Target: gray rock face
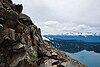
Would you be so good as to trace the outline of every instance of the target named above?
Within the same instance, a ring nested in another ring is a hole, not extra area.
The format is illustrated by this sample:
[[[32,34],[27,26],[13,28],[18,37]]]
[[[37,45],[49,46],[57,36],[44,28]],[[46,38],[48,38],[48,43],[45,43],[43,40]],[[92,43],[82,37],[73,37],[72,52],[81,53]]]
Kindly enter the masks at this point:
[[[52,46],[51,46],[45,41],[43,41],[41,34],[41,30],[37,26],[33,24],[30,17],[25,14],[22,13],[23,6],[21,5],[23,4],[13,4],[11,0],[0,0],[0,67],[86,67],[80,63],[79,62],[72,59],[68,56],[63,53]]]
[[[12,4],[12,1],[10,0],[0,0],[0,67],[23,67],[21,66],[25,67],[23,64],[25,64],[24,61],[28,63],[26,64],[30,64],[29,65],[28,67],[30,67],[36,62],[38,57],[37,52],[37,47],[32,44],[34,44],[33,42],[33,38],[35,38],[30,36],[32,35],[30,33],[34,32],[29,30],[31,30],[30,26],[27,26],[23,23],[19,21],[24,20],[19,18],[22,16],[20,16],[20,12],[22,15],[21,11],[22,13],[22,5],[17,4],[19,5]],[[26,21],[30,20],[32,19],[28,19],[24,13],[25,16],[23,16]],[[30,24],[33,25],[32,27],[34,28],[34,24]],[[37,34],[34,34],[35,37]],[[29,22],[24,22],[27,23]],[[35,33],[37,32],[36,30]],[[19,64],[20,66],[18,66]]]

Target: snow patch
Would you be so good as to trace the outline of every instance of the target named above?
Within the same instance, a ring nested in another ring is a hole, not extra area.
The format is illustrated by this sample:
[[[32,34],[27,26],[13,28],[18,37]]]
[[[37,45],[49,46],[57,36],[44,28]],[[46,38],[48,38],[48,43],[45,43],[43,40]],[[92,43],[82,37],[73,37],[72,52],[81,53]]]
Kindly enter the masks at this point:
[[[50,41],[48,38],[44,37],[42,37],[44,41],[45,40]]]

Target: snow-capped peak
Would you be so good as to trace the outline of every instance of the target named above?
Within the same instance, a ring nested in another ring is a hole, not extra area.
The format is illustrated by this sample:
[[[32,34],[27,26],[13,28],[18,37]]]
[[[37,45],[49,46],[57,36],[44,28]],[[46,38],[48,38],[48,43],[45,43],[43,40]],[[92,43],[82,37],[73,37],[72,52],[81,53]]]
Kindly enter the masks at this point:
[[[73,36],[73,35],[77,36],[81,35],[84,36],[88,35],[95,36],[100,36],[100,33],[87,32],[66,32],[68,33],[64,33],[60,35],[68,35]]]

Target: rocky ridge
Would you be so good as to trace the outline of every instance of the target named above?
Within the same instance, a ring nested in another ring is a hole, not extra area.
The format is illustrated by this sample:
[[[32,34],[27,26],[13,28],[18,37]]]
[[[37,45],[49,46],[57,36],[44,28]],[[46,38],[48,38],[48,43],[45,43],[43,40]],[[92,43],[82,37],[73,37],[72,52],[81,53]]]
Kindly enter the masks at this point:
[[[23,8],[22,4],[12,4],[14,3],[10,0],[0,0],[0,67],[86,67],[86,66],[73,59],[66,55],[65,54],[54,47],[50,45],[45,41],[43,41],[41,34],[41,30],[37,26],[33,24],[30,17],[25,14],[22,13]]]

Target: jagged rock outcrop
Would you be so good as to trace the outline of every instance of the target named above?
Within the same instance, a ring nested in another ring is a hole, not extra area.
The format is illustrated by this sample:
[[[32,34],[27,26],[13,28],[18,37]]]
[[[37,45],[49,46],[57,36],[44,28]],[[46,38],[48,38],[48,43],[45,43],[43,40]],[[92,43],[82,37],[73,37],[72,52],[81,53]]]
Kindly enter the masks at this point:
[[[85,67],[85,65],[82,65],[82,64],[66,55],[62,52],[52,46],[50,46],[45,40],[44,42],[41,35],[41,31],[39,27],[38,29],[37,26],[33,24],[30,17],[25,14],[22,13],[23,6],[21,5],[23,4],[13,4],[11,0],[0,0],[0,67]]]

